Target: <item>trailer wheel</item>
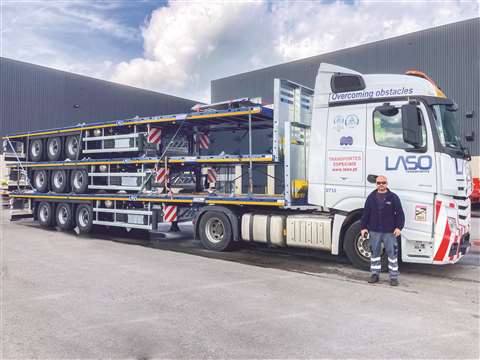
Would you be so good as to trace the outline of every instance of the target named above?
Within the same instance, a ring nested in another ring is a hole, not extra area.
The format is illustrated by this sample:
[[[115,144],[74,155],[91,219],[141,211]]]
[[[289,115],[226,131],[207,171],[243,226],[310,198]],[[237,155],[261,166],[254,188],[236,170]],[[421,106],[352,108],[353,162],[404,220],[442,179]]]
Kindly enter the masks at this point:
[[[76,216],[76,224],[78,227],[80,233],[88,233],[91,231],[93,224],[93,210],[91,206],[86,204],[82,204],[77,207]]]
[[[66,138],[65,145],[65,154],[67,159],[74,160],[78,159],[79,154],[80,152],[80,148],[79,137],[77,136],[69,136]]]
[[[62,141],[60,137],[52,137],[47,139],[47,158],[51,161],[55,161],[59,160],[62,152]]]
[[[360,220],[358,220],[353,223],[350,226],[346,231],[343,245],[345,253],[350,261],[354,266],[363,270],[370,270],[370,262],[371,252],[370,248],[369,241],[362,238],[360,234],[361,226]]]
[[[80,194],[86,192],[88,185],[88,174],[86,170],[82,169],[77,169],[72,171],[71,178],[71,184],[72,192]]]
[[[64,170],[54,170],[52,171],[51,180],[51,185],[52,191],[56,192],[57,193],[62,193],[67,192],[68,182],[67,172]]]
[[[230,222],[225,214],[215,211],[207,211],[200,219],[199,227],[200,239],[203,246],[209,250],[222,251],[228,250],[233,245],[233,239],[232,228]]]
[[[53,214],[53,207],[51,203],[45,202],[41,202],[38,206],[37,211],[39,224],[43,227],[49,227],[53,226],[54,215]]]
[[[33,172],[33,180],[32,182],[35,189],[39,192],[44,193],[48,191],[48,175],[47,171],[42,169],[43,170],[37,170]]]
[[[56,214],[55,218],[57,226],[62,230],[70,230],[73,226],[73,213],[71,205],[66,203],[61,203],[57,205],[56,210]]]
[[[35,140],[31,140],[29,147],[29,157],[32,161],[37,162],[42,160],[43,158],[43,148],[44,144],[42,139],[33,139]]]

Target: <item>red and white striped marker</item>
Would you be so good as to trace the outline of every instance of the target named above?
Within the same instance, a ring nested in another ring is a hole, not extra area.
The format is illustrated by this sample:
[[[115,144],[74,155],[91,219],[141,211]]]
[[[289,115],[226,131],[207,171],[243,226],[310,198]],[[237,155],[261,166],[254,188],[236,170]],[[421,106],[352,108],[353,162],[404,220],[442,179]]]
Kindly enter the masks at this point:
[[[211,184],[214,184],[216,182],[217,176],[216,170],[213,168],[208,168],[207,175],[207,182]]]
[[[197,142],[199,143],[200,147],[200,149],[208,149],[210,144],[210,140],[208,134],[202,133],[198,133],[197,136]]]
[[[161,128],[150,128],[147,139],[148,142],[154,144],[160,144],[161,142],[161,135],[162,131]]]
[[[155,182],[159,183],[160,184],[164,184],[166,180],[169,173],[169,169],[164,167],[162,167],[157,170],[155,178]]]
[[[177,220],[177,206],[173,205],[165,205],[164,203],[163,208],[163,218],[164,222],[173,222]]]

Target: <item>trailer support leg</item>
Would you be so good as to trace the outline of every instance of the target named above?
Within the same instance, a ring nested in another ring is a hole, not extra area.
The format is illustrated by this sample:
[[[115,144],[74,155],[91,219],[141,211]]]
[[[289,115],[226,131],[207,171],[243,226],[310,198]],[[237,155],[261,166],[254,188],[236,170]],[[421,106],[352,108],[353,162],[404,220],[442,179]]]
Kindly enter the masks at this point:
[[[180,227],[179,229],[177,221],[173,221],[171,224],[171,226],[169,232],[178,232],[180,231]]]

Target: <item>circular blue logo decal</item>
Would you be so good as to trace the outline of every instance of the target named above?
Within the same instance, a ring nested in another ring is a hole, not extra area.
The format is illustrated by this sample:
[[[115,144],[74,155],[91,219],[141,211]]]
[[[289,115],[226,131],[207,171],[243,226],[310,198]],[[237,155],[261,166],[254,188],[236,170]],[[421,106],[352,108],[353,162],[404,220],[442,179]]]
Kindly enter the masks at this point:
[[[354,128],[359,125],[359,120],[358,116],[354,114],[349,114],[345,119],[345,126],[349,128]]]

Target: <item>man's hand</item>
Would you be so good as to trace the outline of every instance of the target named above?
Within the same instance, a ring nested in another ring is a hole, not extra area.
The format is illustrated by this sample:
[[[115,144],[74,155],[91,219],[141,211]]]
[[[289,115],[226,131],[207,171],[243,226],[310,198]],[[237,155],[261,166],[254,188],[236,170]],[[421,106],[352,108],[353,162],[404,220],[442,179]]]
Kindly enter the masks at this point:
[[[361,237],[364,237],[362,238],[366,237],[367,233],[368,235],[368,230],[366,229],[362,229],[361,232]]]
[[[399,237],[401,233],[401,230],[399,228],[395,228],[393,234],[397,237]]]

